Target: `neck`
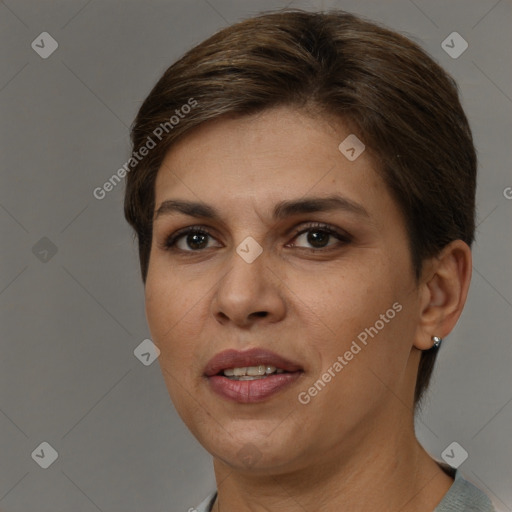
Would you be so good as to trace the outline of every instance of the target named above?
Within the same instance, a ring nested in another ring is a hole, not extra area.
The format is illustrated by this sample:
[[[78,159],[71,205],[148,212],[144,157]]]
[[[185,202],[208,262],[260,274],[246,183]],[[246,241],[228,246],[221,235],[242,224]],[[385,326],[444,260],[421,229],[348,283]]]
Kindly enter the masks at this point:
[[[415,438],[412,421],[404,423],[404,419],[390,413],[388,428],[370,427],[367,432],[358,432],[351,436],[350,442],[343,443],[347,448],[337,447],[317,460],[286,472],[265,472],[242,470],[229,466],[216,458],[214,463],[218,492],[218,496],[213,508],[213,512],[236,510],[240,512],[256,512],[272,510],[283,512],[303,512],[307,510],[321,510],[325,512],[333,512],[341,510],[361,511],[374,510],[399,510],[403,512],[431,512],[441,500],[453,482],[427,453]]]

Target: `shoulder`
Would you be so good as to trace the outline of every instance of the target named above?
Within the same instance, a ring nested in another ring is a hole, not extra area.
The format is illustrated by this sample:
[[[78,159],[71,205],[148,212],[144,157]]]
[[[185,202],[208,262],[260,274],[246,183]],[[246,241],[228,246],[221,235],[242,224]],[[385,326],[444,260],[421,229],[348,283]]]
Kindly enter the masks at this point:
[[[490,500],[484,492],[463,477],[459,470],[455,474],[455,480],[447,493],[433,512],[496,512]]]
[[[187,512],[210,512],[216,497],[217,492],[214,492],[211,494],[197,506],[194,508],[189,509]]]
[[[454,475],[455,479],[449,490],[437,507],[434,512],[496,512],[490,500],[484,492],[463,477],[459,470]],[[216,497],[216,492],[211,494],[196,507],[188,510],[188,512],[210,512]]]

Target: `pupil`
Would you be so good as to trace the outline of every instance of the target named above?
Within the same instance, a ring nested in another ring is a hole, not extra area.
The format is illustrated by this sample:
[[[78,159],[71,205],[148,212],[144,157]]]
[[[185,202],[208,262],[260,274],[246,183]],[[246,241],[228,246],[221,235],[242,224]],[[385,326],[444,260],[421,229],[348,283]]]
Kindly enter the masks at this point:
[[[207,245],[206,236],[206,235],[199,233],[193,233],[188,235],[187,240],[189,247],[198,249],[203,247]]]
[[[327,243],[328,239],[330,235],[328,233],[321,231],[312,231],[308,233],[308,243],[316,247],[324,247]]]

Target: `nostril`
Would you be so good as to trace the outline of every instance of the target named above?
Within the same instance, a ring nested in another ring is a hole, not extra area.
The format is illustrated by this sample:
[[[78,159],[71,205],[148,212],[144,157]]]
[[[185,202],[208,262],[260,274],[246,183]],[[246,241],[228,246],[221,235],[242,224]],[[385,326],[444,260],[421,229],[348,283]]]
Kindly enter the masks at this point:
[[[257,312],[253,313],[250,315],[249,316],[266,317],[268,314],[268,312],[264,311],[260,311],[262,312]]]

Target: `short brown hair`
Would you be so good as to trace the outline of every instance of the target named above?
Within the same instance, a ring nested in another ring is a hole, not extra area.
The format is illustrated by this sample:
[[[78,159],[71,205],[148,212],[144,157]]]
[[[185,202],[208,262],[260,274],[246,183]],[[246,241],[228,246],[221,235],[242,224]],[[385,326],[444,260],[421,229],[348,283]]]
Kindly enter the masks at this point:
[[[471,246],[474,236],[476,169],[476,155],[469,124],[460,103],[456,82],[415,43],[398,33],[343,11],[312,13],[299,10],[286,10],[259,15],[225,28],[189,51],[165,72],[143,103],[132,126],[131,137],[134,152],[138,151],[159,133],[159,143],[126,174],[125,217],[135,230],[138,240],[142,278],[145,283],[150,257],[156,174],[171,145],[200,124],[224,115],[244,116],[277,106],[289,106],[327,117],[335,116],[349,125],[363,142],[402,212],[407,225],[413,267],[419,279],[423,260],[435,255],[452,240],[461,239]],[[415,392],[415,405],[419,402],[429,382],[437,352],[436,348],[422,352]],[[184,105],[191,104],[196,105],[176,123],[169,121]]]

